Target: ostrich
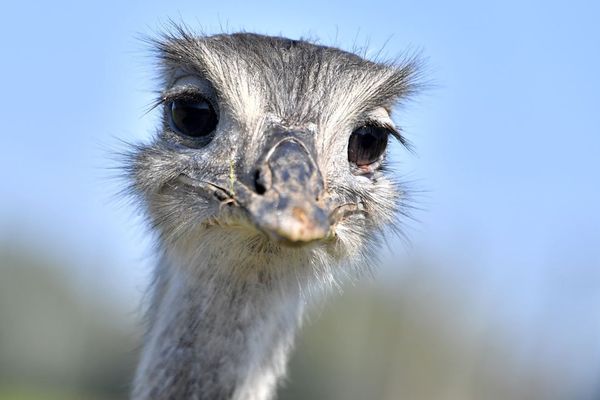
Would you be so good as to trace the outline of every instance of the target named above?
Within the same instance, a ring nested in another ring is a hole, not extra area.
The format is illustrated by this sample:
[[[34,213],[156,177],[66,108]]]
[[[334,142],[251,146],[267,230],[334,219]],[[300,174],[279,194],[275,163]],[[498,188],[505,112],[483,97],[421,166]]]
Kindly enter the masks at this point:
[[[345,51],[304,41],[246,33],[199,36],[181,27],[153,41],[158,59],[162,91],[155,106],[162,108],[161,124],[152,143],[135,145],[129,155],[126,169],[131,189],[155,233],[159,257],[151,287],[143,349],[133,385],[133,400],[204,399],[271,400],[282,376],[306,305],[313,297],[345,276],[355,276],[373,262],[384,227],[393,225],[403,198],[402,191],[386,173],[385,155],[389,137],[405,142],[389,116],[393,107],[416,90],[417,63],[414,59],[391,63],[377,63]]]

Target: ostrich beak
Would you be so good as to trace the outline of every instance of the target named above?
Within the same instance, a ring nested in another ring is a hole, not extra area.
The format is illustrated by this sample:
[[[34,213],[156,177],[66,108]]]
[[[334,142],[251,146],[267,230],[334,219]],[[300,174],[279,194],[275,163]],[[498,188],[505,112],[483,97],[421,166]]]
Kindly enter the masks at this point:
[[[252,195],[244,205],[257,227],[273,239],[287,245],[300,245],[326,238],[330,230],[329,214],[323,205],[324,182],[318,167],[311,153],[303,143],[297,137],[285,137],[278,141],[266,151],[258,165],[254,177],[254,189]]]

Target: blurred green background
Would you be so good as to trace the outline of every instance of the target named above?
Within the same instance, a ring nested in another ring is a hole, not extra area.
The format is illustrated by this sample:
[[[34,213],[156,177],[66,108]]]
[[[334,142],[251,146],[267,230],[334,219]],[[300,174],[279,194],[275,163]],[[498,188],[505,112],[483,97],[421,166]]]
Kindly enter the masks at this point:
[[[437,85],[397,111],[395,119],[417,149],[414,155],[397,146],[391,149],[395,170],[413,192],[413,220],[405,220],[406,241],[390,235],[375,276],[348,286],[312,311],[300,335],[279,399],[487,400],[491,399],[600,400],[600,122],[597,115],[600,102],[600,7],[597,2],[380,2],[376,4],[348,1],[287,3],[195,2],[126,2],[81,3],[62,0],[57,2],[5,3],[1,12],[0,118],[0,400],[85,400],[126,399],[140,344],[141,304],[154,260],[150,237],[133,208],[118,195],[122,183],[115,178],[113,155],[122,141],[147,141],[157,121],[157,113],[145,114],[156,90],[149,49],[138,38],[154,33],[171,18],[211,32],[245,30],[286,36],[319,38],[323,43],[394,57],[407,49],[420,50],[427,59],[426,75]]]

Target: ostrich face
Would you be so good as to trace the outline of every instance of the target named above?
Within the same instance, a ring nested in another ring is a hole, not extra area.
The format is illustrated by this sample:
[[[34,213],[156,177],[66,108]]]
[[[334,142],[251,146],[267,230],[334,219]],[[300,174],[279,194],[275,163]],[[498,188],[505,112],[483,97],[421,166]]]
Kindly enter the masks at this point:
[[[199,37],[180,31],[157,42],[163,88],[158,104],[163,110],[162,125],[153,143],[136,148],[130,165],[136,193],[140,195],[147,208],[149,218],[167,247],[182,246],[191,252],[208,241],[221,247],[221,252],[239,251],[241,241],[245,252],[270,254],[320,252],[339,259],[364,251],[386,224],[393,222],[402,193],[384,172],[385,152],[389,136],[403,141],[390,118],[390,109],[413,90],[414,61],[399,65],[378,64],[346,52],[305,42],[250,34],[239,34]]]

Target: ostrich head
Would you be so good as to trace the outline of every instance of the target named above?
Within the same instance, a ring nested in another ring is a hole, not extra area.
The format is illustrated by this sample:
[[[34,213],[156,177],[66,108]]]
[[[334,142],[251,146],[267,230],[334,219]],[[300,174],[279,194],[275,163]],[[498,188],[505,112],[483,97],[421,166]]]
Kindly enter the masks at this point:
[[[162,90],[156,105],[163,111],[160,127],[153,143],[136,147],[130,168],[134,191],[141,196],[152,226],[158,231],[161,248],[192,265],[197,258],[253,260],[251,269],[244,262],[244,272],[259,272],[264,279],[291,274],[297,277],[318,275],[319,280],[332,281],[339,263],[348,265],[350,269],[364,265],[384,226],[393,222],[402,200],[402,191],[386,173],[386,148],[389,140],[404,141],[390,116],[392,108],[414,90],[416,66],[414,60],[393,64],[376,63],[347,52],[306,42],[246,33],[199,37],[180,30],[155,42],[159,59]],[[289,267],[282,270],[278,261],[288,262]],[[242,268],[234,261],[229,272]]]
[[[278,379],[285,373],[285,365],[303,309],[304,289],[334,283],[340,273],[347,275],[368,264],[383,227],[393,222],[403,197],[401,190],[385,172],[386,147],[391,138],[405,142],[389,116],[394,105],[415,90],[415,61],[393,64],[376,63],[340,50],[306,42],[246,33],[197,37],[181,29],[155,42],[160,61],[161,93],[156,105],[163,111],[160,127],[152,143],[136,146],[129,159],[128,171],[133,181],[131,190],[140,198],[150,222],[158,234],[161,260],[157,266],[148,317],[149,326],[132,394],[136,400],[179,398],[257,400],[271,399]]]

